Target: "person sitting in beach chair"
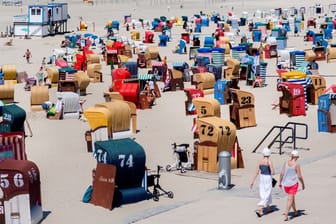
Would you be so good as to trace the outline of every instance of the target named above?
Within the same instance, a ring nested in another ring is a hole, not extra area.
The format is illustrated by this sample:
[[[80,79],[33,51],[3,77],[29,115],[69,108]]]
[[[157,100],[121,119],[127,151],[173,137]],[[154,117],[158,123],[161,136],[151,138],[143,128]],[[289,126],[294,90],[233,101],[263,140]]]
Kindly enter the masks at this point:
[[[171,75],[168,71],[165,78],[163,92],[171,90]]]
[[[145,84],[143,92],[144,92],[147,97],[147,100],[150,106],[155,105],[155,101],[156,97],[154,90],[155,86],[153,79],[146,81],[146,84]]]

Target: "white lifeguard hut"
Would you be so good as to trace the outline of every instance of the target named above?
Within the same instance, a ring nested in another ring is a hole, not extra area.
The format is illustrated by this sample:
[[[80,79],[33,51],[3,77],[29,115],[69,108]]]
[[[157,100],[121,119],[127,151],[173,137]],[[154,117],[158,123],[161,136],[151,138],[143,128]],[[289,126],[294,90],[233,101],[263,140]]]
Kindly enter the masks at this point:
[[[50,35],[63,34],[67,32],[67,20],[69,19],[68,12],[68,3],[50,3],[47,5],[28,5],[28,15],[22,15],[14,16],[13,28],[14,36],[38,36],[42,37]]]

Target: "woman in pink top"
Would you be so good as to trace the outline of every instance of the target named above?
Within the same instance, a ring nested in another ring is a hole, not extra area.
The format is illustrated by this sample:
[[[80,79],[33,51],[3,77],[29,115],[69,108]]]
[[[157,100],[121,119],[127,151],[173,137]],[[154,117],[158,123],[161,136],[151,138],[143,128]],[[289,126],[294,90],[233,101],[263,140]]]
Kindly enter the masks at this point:
[[[297,150],[293,150],[291,154],[291,159],[284,164],[282,168],[282,170],[280,174],[279,187],[284,187],[284,191],[288,194],[286,210],[284,214],[286,216],[285,217],[284,221],[288,221],[288,214],[291,208],[293,208],[294,213],[294,217],[299,215],[297,208],[296,210],[295,198],[295,194],[297,193],[299,183],[297,182],[300,181],[302,185],[302,190],[306,189],[305,188],[304,180],[303,179],[300,166],[297,162],[299,155]]]

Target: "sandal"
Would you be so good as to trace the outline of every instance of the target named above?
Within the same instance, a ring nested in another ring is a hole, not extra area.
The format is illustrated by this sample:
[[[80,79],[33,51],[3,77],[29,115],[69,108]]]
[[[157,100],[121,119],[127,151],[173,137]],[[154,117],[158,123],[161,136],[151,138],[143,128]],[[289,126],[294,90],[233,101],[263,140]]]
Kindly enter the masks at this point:
[[[262,215],[259,211],[256,211],[256,214],[259,218],[263,216]]]

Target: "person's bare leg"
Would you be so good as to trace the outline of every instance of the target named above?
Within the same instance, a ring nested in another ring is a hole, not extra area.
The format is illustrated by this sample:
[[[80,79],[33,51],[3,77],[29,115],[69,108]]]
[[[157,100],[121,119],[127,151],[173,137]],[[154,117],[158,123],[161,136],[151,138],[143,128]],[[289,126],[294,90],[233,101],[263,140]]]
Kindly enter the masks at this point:
[[[293,202],[294,195],[289,194],[287,200],[286,210],[284,216],[285,214],[285,218],[284,221],[288,221],[288,214],[292,206]]]
[[[294,212],[294,216],[297,216],[298,214],[298,212],[296,208],[295,199],[295,195],[293,195],[293,199],[292,206]]]

